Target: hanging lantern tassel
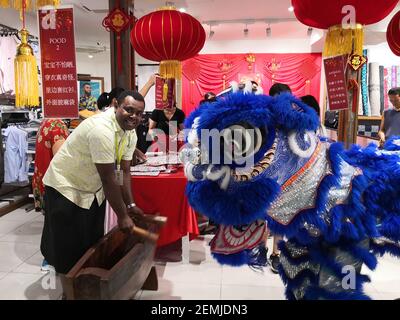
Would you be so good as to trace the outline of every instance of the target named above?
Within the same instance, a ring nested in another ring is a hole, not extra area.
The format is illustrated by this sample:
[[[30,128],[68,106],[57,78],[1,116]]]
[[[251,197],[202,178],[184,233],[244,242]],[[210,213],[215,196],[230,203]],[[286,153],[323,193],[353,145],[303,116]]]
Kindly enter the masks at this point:
[[[29,0],[31,1],[26,1],[25,8],[25,10],[32,11],[44,6],[53,6],[57,7],[59,6],[61,1],[59,0],[35,0],[37,1]],[[0,7],[5,8],[11,8],[22,11],[24,5],[22,0],[0,0]]]
[[[159,72],[161,77],[169,79],[171,78],[181,80],[182,70],[181,62],[177,60],[165,60],[160,62],[160,68]]]
[[[327,57],[342,55],[347,54],[356,54],[363,55],[364,30],[362,24],[358,24],[353,28],[344,28],[340,25],[334,26],[329,28],[326,39],[323,55]]]
[[[166,79],[163,86],[163,102],[166,102],[168,98],[168,89],[169,91],[168,84],[168,80]]]
[[[122,45],[121,38],[120,34],[117,34],[116,40],[117,39],[116,43],[117,47],[117,62],[118,72],[122,72]]]
[[[194,99],[193,94],[194,88],[193,88],[195,83],[192,79],[190,82],[190,103],[193,104],[194,104]]]
[[[306,80],[305,85],[305,95],[310,95],[311,91],[311,82],[308,78],[308,80]]]
[[[21,35],[21,43],[18,47],[16,57],[14,61],[15,71],[15,81],[16,103],[16,107],[39,106],[39,97],[38,74],[37,64],[31,46],[27,42],[29,33],[26,29],[22,29],[20,33]]]

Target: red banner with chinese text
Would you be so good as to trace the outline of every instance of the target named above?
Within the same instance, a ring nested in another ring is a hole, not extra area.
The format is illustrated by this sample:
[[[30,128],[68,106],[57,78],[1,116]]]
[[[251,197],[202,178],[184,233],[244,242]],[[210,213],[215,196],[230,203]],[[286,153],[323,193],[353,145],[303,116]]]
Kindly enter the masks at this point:
[[[38,10],[41,58],[42,82],[43,93],[42,98],[42,102],[45,118],[79,118],[79,107],[77,79],[74,28],[73,8],[57,8],[57,10]]]
[[[175,101],[175,80],[173,79],[164,79],[160,77],[156,77],[155,90],[155,108],[158,109],[164,109],[173,106]]]
[[[348,97],[347,84],[345,74],[345,70],[347,63],[348,55],[339,56],[325,59],[324,63],[329,104],[329,111],[335,111],[344,110],[348,109],[349,104]]]

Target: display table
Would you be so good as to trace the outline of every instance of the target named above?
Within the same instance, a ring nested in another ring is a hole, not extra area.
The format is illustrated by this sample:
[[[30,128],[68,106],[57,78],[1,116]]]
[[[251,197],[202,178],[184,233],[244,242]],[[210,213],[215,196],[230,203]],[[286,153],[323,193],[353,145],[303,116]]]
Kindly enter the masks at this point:
[[[161,231],[157,246],[163,246],[172,243],[184,237],[183,245],[184,260],[187,254],[189,237],[197,236],[199,233],[195,211],[189,205],[185,192],[187,180],[182,169],[176,173],[168,174],[161,174],[157,177],[141,176],[132,176],[132,184],[133,196],[136,204],[147,214],[153,214],[158,213],[163,216],[167,217],[168,221]],[[107,204],[105,228],[107,232],[117,225],[117,218],[111,207]]]

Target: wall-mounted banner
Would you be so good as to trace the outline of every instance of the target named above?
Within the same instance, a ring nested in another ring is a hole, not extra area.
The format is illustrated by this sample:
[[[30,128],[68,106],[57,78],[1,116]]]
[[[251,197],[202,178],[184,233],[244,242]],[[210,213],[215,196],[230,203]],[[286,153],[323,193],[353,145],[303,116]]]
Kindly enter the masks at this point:
[[[75,46],[73,7],[59,7],[56,9],[38,10],[41,57],[42,83],[43,92],[42,97],[42,102],[45,118],[79,118],[79,105],[77,83],[76,59]]]
[[[175,102],[175,79],[165,79],[160,77],[156,77],[155,90],[155,105],[156,109],[159,109],[172,108]]]
[[[347,63],[348,56],[346,55],[324,59],[325,72],[329,103],[329,110],[332,111],[345,110],[349,107],[347,83],[345,74],[345,70]]]

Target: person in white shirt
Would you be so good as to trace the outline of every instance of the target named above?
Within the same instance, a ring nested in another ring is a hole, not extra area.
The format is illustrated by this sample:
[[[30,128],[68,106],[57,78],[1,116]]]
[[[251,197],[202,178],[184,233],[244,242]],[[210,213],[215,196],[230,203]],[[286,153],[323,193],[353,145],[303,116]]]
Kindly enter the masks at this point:
[[[143,214],[142,210],[135,205],[132,195],[130,169],[130,165],[137,140],[135,129],[141,120],[145,105],[144,98],[137,92],[125,91],[119,96],[116,107],[89,118],[80,124],[69,137],[54,157],[43,179],[46,194],[45,207],[49,228],[49,248],[46,254],[49,264],[54,266],[57,273],[64,275],[72,268],[85,252],[103,236],[104,232],[105,200],[107,199],[117,216],[119,228],[126,232],[130,232],[134,226],[131,216],[139,216]]]

